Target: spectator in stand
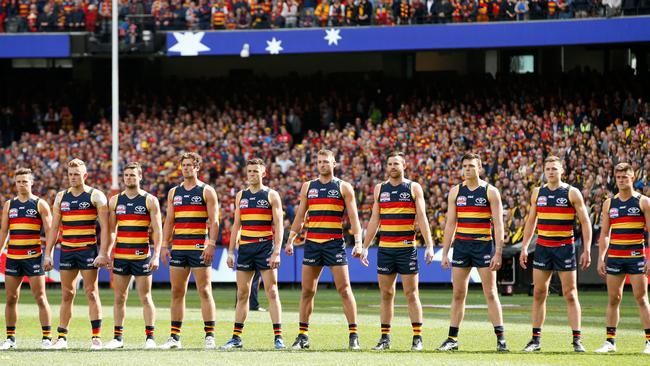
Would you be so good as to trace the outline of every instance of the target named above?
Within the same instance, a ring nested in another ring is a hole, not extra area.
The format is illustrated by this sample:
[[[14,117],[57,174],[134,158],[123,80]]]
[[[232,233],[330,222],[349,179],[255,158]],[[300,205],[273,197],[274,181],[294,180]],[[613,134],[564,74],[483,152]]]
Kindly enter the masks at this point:
[[[66,16],[66,26],[69,30],[76,31],[83,31],[86,27],[85,19],[85,15],[80,3],[76,3],[73,8]]]
[[[450,21],[453,9],[452,4],[449,0],[439,0],[441,1],[436,1],[434,5],[435,13],[434,23],[443,24],[447,23]]]
[[[50,4],[46,4],[43,9],[43,12],[39,14],[37,21],[38,25],[39,31],[44,32],[51,32],[56,30],[58,18],[54,12],[52,7]]]
[[[84,18],[86,26],[85,29],[87,32],[94,33],[96,30],[96,25],[98,16],[98,12],[97,5],[93,4],[84,3],[82,9],[84,13]]]
[[[573,0],[574,16],[576,18],[584,18],[588,17],[591,9],[590,1],[588,0]]]
[[[408,0],[393,0],[393,13],[396,18],[396,25],[402,25],[409,24],[411,16],[411,8]]]
[[[337,27],[341,26],[345,24],[346,11],[345,10],[345,5],[342,4],[340,0],[334,0],[332,4],[329,9],[329,16],[328,25],[333,27]]]
[[[285,26],[288,28],[293,28],[298,26],[298,20],[299,4],[297,0],[289,0],[284,3],[282,14],[283,18],[284,16],[285,22]]]
[[[226,29],[226,20],[229,14],[226,6],[224,5],[223,0],[218,0],[213,3],[212,10],[212,29]]]
[[[521,21],[528,20],[529,18],[529,8],[528,1],[526,0],[517,0],[515,7],[515,9],[516,17],[517,21]]]
[[[197,18],[198,16],[199,29],[206,30],[211,28],[212,14],[212,8],[208,2],[208,0],[199,0],[197,12],[198,11]]]
[[[330,11],[330,5],[328,1],[321,1],[317,6],[314,11],[315,20],[318,25],[318,26],[323,27],[328,26],[328,23]]]
[[[425,24],[425,23],[427,19],[427,10],[424,3],[420,0],[412,0],[412,11],[413,15],[412,16],[413,18],[412,23],[415,24]]]
[[[358,4],[355,8],[354,15],[356,24],[362,26],[367,26],[371,24],[371,19],[373,12],[373,8],[371,3],[367,0],[359,0]]]
[[[375,25],[385,25],[387,26],[394,25],[394,20],[392,12],[392,7],[389,1],[381,0],[376,8],[375,15]]]
[[[251,26],[256,29],[266,29],[270,28],[270,22],[269,15],[265,12],[264,7],[260,4],[261,0],[257,3],[259,4],[253,8],[253,12],[251,18]]]

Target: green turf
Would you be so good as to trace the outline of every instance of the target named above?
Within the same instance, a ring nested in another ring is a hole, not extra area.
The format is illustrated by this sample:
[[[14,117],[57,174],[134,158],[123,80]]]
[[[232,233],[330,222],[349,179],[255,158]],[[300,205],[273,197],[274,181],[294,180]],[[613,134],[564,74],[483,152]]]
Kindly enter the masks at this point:
[[[126,350],[93,352],[85,351],[89,345],[90,328],[84,296],[78,296],[69,335],[70,351],[38,351],[40,333],[37,312],[29,290],[22,290],[17,335],[20,349],[0,354],[0,362],[10,365],[34,364],[124,365],[145,364],[160,365],[184,363],[188,365],[226,362],[247,365],[275,365],[306,364],[310,366],[323,365],[420,365],[424,362],[445,365],[513,364],[544,365],[594,365],[605,362],[618,366],[628,364],[650,364],[650,356],[641,355],[644,339],[635,302],[630,292],[626,291],[621,308],[621,320],[617,340],[619,352],[613,355],[573,354],[570,346],[571,334],[566,321],[564,298],[554,295],[548,297],[547,318],[542,337],[543,352],[532,355],[513,352],[509,354],[494,354],[495,339],[485,309],[468,309],[460,331],[461,351],[447,354],[432,351],[446,337],[449,310],[425,307],[424,338],[426,351],[420,354],[409,353],[411,335],[410,324],[405,307],[397,307],[392,327],[393,350],[379,354],[369,350],[379,336],[378,289],[355,289],[359,312],[359,332],[364,350],[360,352],[347,352],[347,327],[336,290],[322,288],[317,295],[315,312],[310,321],[311,351],[272,351],[273,333],[268,313],[251,312],[244,331],[245,350],[232,352],[202,351],[203,328],[196,292],[192,290],[188,296],[188,307],[182,330],[182,339],[185,349],[181,351],[139,350],[144,340],[142,313],[136,295],[129,298],[125,331]],[[506,334],[511,349],[520,350],[530,338],[530,297],[523,295],[502,298],[502,303],[509,305],[504,310]],[[600,346],[604,338],[604,317],[606,294],[602,291],[580,293],[583,312],[583,337],[585,346],[591,351]],[[217,344],[225,343],[230,336],[234,314],[234,288],[215,288],[214,294],[217,305]],[[291,343],[297,332],[299,290],[282,289],[284,334],[286,343]],[[169,290],[154,290],[154,299],[158,309],[156,337],[160,344],[167,339],[169,327]],[[104,306],[103,338],[107,341],[112,337],[112,292],[103,289],[101,295]],[[450,302],[451,290],[424,290],[420,293],[423,305],[445,305]],[[57,326],[59,291],[54,289],[47,292],[53,307],[53,328]],[[480,289],[472,289],[467,303],[473,305],[484,304]],[[398,294],[396,304],[405,305],[403,294]],[[263,294],[260,303],[267,306]]]

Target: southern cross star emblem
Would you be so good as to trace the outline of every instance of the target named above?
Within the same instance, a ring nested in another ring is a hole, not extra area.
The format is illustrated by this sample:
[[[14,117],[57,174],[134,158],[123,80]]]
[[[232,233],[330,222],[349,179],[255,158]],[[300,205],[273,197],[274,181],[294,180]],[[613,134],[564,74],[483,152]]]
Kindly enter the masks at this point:
[[[191,32],[172,32],[176,40],[178,42],[167,50],[173,52],[179,52],[181,56],[197,56],[201,52],[210,51],[210,48],[203,44],[201,42],[206,32],[199,32],[195,33]]]
[[[276,55],[280,53],[280,51],[283,51],[283,48],[281,46],[282,40],[277,40],[274,36],[271,41],[266,41],[267,45],[268,46],[264,49],[267,51],[272,55]]]
[[[338,41],[342,39],[340,35],[340,29],[336,29],[333,28],[325,30],[326,34],[327,35],[323,38],[328,41],[328,46],[334,45],[338,45]]]

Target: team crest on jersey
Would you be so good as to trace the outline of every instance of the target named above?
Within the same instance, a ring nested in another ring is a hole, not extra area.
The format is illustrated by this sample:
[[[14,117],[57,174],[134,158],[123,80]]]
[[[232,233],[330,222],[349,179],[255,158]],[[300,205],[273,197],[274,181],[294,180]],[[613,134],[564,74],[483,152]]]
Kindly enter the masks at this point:
[[[317,198],[319,193],[318,189],[310,189],[308,192],[308,198]]]
[[[182,196],[174,196],[173,205],[176,206],[182,205],[183,201],[183,200]]]
[[[338,190],[329,190],[327,194],[328,194],[328,198],[338,198],[340,195]]]
[[[481,197],[475,199],[475,203],[480,206],[485,206],[485,205],[487,201],[485,198]]]
[[[628,215],[635,216],[639,216],[640,212],[640,208],[636,207],[631,207],[627,209]]]
[[[609,214],[610,218],[615,218],[619,217],[619,212],[617,208],[612,208],[609,210]]]
[[[66,201],[62,201],[64,202],[61,202],[60,210],[63,211],[69,211],[70,209],[70,203]]]
[[[27,210],[26,211],[26,216],[29,217],[36,217],[36,216],[38,212],[37,210],[33,209],[29,209]]]
[[[257,201],[257,207],[262,208],[268,208],[269,206],[269,202],[266,200],[262,200],[264,199]]]
[[[248,208],[249,204],[249,203],[248,199],[244,199],[246,198],[240,200],[240,208]]]
[[[79,208],[82,209],[86,209],[90,207],[90,203],[88,202],[83,202],[79,203]]]
[[[202,202],[202,198],[199,196],[193,196],[191,199],[192,204],[201,204]]]
[[[546,206],[547,204],[547,197],[543,196],[539,196],[537,200],[537,206]]]
[[[403,200],[410,200],[411,196],[410,193],[406,192],[402,192],[401,194],[400,192],[400,199]]]
[[[144,206],[136,206],[134,210],[136,214],[145,214],[146,212],[146,207]]]
[[[18,216],[18,209],[14,208],[13,208],[9,210],[9,218],[17,218]]]
[[[386,202],[390,201],[390,193],[388,192],[382,192],[380,195],[380,202]]]
[[[566,206],[568,201],[566,198],[563,198],[561,197],[556,199],[556,204],[560,206]]]
[[[456,201],[456,205],[459,206],[466,206],[467,202],[467,198],[464,196],[458,196]]]
[[[116,213],[117,215],[121,215],[126,214],[126,206],[124,205],[117,205],[116,208]]]

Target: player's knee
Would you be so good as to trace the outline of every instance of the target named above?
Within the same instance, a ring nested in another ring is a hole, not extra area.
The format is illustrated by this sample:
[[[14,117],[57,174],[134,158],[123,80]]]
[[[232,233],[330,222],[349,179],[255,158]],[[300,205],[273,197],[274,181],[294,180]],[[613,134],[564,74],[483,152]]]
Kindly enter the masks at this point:
[[[186,289],[182,287],[173,287],[171,293],[173,299],[182,299],[185,297],[186,293]]]
[[[617,294],[611,295],[611,293],[608,297],[608,302],[610,306],[614,306],[617,307],[620,305],[622,298],[621,294]]]
[[[248,291],[241,289],[243,290],[239,290],[238,288],[237,295],[237,301],[239,302],[243,302],[247,301],[250,295],[250,290]]]
[[[639,294],[634,294],[635,299],[637,303],[640,307],[647,307],[648,305],[648,300],[647,293],[641,293]]]
[[[91,300],[98,298],[98,290],[96,286],[93,285],[95,284],[89,284],[88,286],[84,286],[84,292],[87,298]]]
[[[46,295],[45,293],[42,293],[35,295],[35,301],[38,307],[44,307],[48,304]]]
[[[127,294],[125,293],[115,293],[115,304],[118,305],[122,305],[126,302],[127,298]]]
[[[416,290],[408,290],[410,291],[405,291],[405,296],[407,300],[408,303],[413,303],[419,301],[419,292]]]
[[[495,302],[498,298],[497,292],[496,289],[492,289],[490,290],[484,291],[484,295],[486,300],[486,302]]]
[[[576,303],[578,300],[577,291],[575,288],[571,288],[569,289],[563,290],[563,295],[567,303]]]
[[[279,295],[277,285],[271,285],[266,288],[266,294],[269,301],[274,301],[278,299],[279,297]]]
[[[395,297],[395,293],[394,289],[390,288],[392,289],[387,289],[381,290],[381,296],[382,300],[387,301],[393,301],[394,297]]]
[[[351,289],[349,285],[345,285],[347,286],[342,286],[339,288],[337,290],[342,299],[346,300],[351,298],[352,296],[352,294]]]
[[[139,296],[140,301],[143,306],[153,306],[153,302],[151,293],[149,292],[145,293],[140,293]]]
[[[203,286],[198,289],[198,293],[201,300],[206,300],[212,298],[212,290],[210,286]]]
[[[453,290],[453,294],[452,295],[453,301],[457,302],[461,302],[465,301],[467,293],[465,290]]]
[[[71,302],[74,300],[76,293],[76,292],[74,289],[70,288],[68,289],[62,289],[62,302]]]
[[[13,307],[14,305],[15,307],[18,302],[18,299],[19,297],[17,293],[10,293],[12,294],[7,294],[6,299],[6,305],[9,306]]]
[[[304,299],[312,299],[315,295],[316,292],[315,289],[307,288],[302,287],[301,297]]]
[[[533,295],[534,301],[542,302],[546,300],[548,292],[549,291],[545,288],[535,288],[533,292]]]

